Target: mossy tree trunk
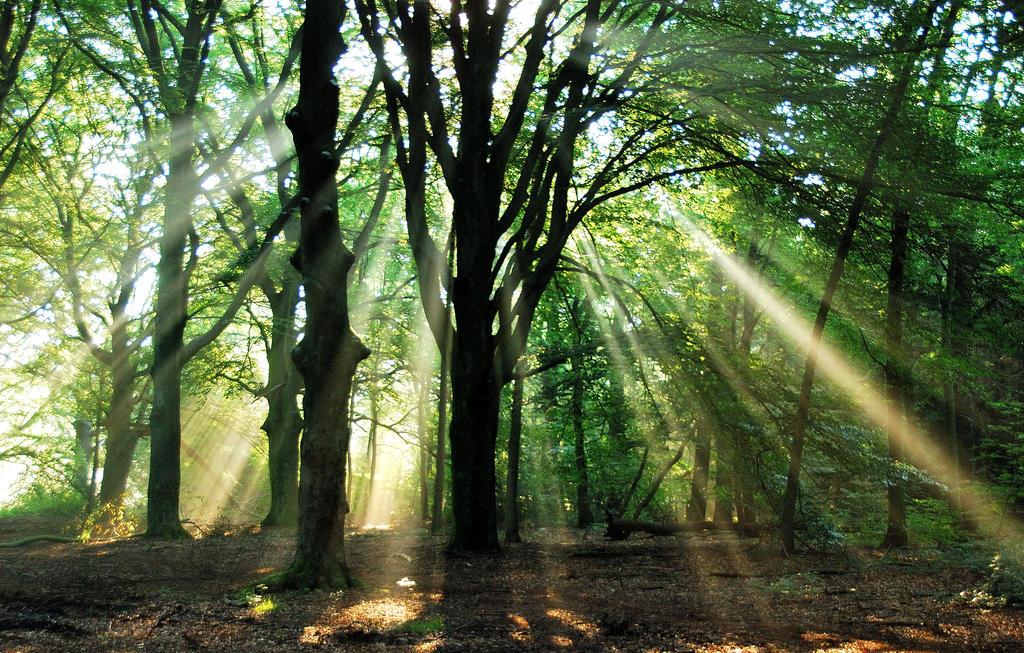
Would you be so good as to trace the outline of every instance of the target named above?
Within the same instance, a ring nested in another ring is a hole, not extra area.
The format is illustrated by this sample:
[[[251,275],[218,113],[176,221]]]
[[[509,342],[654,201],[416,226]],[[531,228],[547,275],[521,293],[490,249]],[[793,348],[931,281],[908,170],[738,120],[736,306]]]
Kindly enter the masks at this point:
[[[348,275],[355,258],[344,243],[338,218],[337,171],[340,163],[335,140],[339,111],[339,89],[331,70],[346,47],[339,32],[346,5],[330,0],[309,0],[306,4],[300,64],[299,97],[296,107],[287,113],[286,122],[293,135],[297,154],[301,214],[299,248],[293,259],[302,276],[307,315],[303,338],[294,351],[294,361],[305,383],[303,403],[304,429],[300,447],[299,506],[296,554],[289,569],[265,581],[275,587],[348,587],[353,581],[344,555],[344,523],[348,508],[345,493],[345,467],[350,435],[349,408],[353,377],[358,363],[370,354],[350,328],[347,293]]]

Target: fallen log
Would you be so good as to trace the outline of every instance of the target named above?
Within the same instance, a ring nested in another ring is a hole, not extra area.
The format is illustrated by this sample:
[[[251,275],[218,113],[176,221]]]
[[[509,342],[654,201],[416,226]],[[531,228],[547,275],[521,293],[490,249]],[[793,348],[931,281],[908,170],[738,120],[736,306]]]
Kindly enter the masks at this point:
[[[656,536],[667,536],[685,532],[736,531],[745,536],[757,536],[764,530],[765,526],[753,525],[747,525],[741,526],[735,523],[707,521],[680,523],[661,523],[637,520],[632,520],[609,518],[607,524],[606,537],[618,540],[625,540],[634,532],[641,532]]]
[[[635,520],[613,519],[609,519],[607,523],[606,537],[618,540],[626,540],[632,532],[642,532],[657,536],[663,536],[676,534],[683,530],[683,526],[676,524],[665,524]]]

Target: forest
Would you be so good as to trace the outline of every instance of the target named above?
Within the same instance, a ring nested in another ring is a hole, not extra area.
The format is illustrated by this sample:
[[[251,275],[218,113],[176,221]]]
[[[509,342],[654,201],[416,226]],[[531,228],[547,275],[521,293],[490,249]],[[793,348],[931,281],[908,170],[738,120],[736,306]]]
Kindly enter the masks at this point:
[[[0,650],[220,650],[1024,650],[1024,7],[1015,0],[686,0],[0,0],[0,570]]]

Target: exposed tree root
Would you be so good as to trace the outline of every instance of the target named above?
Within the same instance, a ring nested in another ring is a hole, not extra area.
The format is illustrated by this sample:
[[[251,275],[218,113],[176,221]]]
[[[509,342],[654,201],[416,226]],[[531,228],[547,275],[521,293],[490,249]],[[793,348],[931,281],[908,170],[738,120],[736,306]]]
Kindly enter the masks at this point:
[[[23,546],[39,541],[56,542],[61,542],[66,543],[79,541],[78,538],[65,536],[43,534],[30,536],[8,542],[0,543],[0,547],[7,548],[11,548]]]

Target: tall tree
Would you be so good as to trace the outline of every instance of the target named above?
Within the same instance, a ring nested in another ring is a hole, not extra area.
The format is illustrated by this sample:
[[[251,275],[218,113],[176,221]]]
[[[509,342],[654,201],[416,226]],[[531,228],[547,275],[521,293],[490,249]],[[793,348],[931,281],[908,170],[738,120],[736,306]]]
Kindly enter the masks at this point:
[[[262,527],[294,526],[297,520],[298,494],[299,438],[302,428],[302,418],[298,401],[302,380],[292,361],[291,354],[299,335],[298,315],[300,275],[293,265],[283,263],[269,266],[256,284],[270,308],[271,318],[269,326],[257,321],[266,350],[267,376],[266,386],[257,392],[267,403],[267,416],[261,427],[267,436],[271,504],[261,523]],[[272,35],[278,39],[291,37],[291,45],[281,62],[273,60],[273,41],[268,42],[269,30],[261,12],[250,12],[250,18],[240,25],[230,24],[226,27],[228,44],[243,82],[243,93],[258,103],[258,116],[273,163],[274,188],[279,211],[287,211],[292,197],[286,186],[294,175],[284,127],[274,112],[274,100],[287,88],[299,50],[301,33]],[[261,221],[258,208],[263,204],[249,197],[244,180],[236,173],[230,173],[228,194],[243,216],[241,233],[232,235],[232,242],[241,255],[257,243]],[[289,246],[296,242],[297,230],[293,219],[283,231]],[[223,221],[221,226],[231,231],[229,225]]]
[[[890,263],[887,276],[886,339],[888,358],[885,368],[885,380],[888,399],[890,403],[887,428],[889,456],[894,468],[887,489],[888,511],[887,529],[882,545],[888,547],[900,547],[908,544],[905,489],[897,467],[903,460],[903,442],[906,435],[904,424],[906,417],[904,407],[906,367],[903,352],[904,283],[907,253],[907,243],[910,226],[910,214],[908,208],[900,207],[893,214],[891,230]]]
[[[809,422],[811,396],[822,337],[835,293],[875,180],[875,174],[885,149],[896,130],[909,85],[915,76],[918,63],[933,27],[933,19],[940,4],[937,0],[933,0],[923,13],[903,27],[903,34],[899,36],[900,50],[909,50],[896,72],[891,93],[885,114],[879,119],[854,196],[851,202],[830,271],[823,290],[813,325],[805,363],[796,413],[793,420],[787,479],[781,507],[780,532],[783,548],[788,552],[795,551],[796,513],[805,436]],[[947,41],[951,37],[954,21],[959,9],[955,6],[945,12],[942,38]]]
[[[357,365],[370,353],[351,329],[348,306],[348,277],[355,257],[343,241],[338,216],[337,172],[339,167],[338,147],[335,141],[339,112],[339,88],[332,71],[346,47],[340,31],[346,10],[344,4],[330,0],[308,0],[305,9],[300,63],[298,103],[286,116],[286,123],[293,135],[298,159],[299,202],[301,209],[299,247],[293,259],[302,276],[307,317],[302,339],[292,354],[305,383],[303,406],[305,423],[301,443],[298,534],[295,558],[287,569],[266,582],[278,587],[312,587],[349,586],[354,582],[344,556],[344,521],[349,509],[345,494],[345,467],[350,435],[349,411],[352,381]]]
[[[158,537],[186,537],[179,515],[181,420],[180,411],[184,340],[188,301],[188,277],[184,262],[186,241],[190,233],[194,234],[192,211],[199,189],[195,166],[196,133],[195,122],[200,85],[221,0],[206,0],[186,3],[186,21],[175,23],[176,32],[163,28],[164,38],[179,36],[173,51],[177,61],[167,61],[165,42],[161,37],[160,7],[154,6],[151,0],[128,0],[129,17],[137,40],[159,91],[158,96],[169,125],[168,162],[164,192],[163,231],[159,239],[153,360],[153,402],[150,420],[151,459],[147,509],[147,535]]]
[[[447,327],[442,301],[451,296],[455,324],[451,364],[452,404],[451,442],[453,519],[450,548],[461,550],[486,550],[498,547],[494,465],[500,388],[510,379],[525,342],[539,298],[555,272],[559,257],[574,228],[595,205],[648,183],[651,179],[615,186],[624,171],[636,165],[638,153],[659,149],[645,141],[646,128],[625,139],[610,156],[595,165],[588,179],[581,177],[578,154],[589,129],[635,95],[634,78],[668,26],[674,9],[658,2],[611,3],[589,0],[580,9],[559,0],[541,1],[526,32],[516,33],[511,2],[453,2],[445,15],[424,0],[396,4],[357,0],[362,33],[381,68],[406,196],[406,222],[419,276],[420,292],[435,341],[443,343]],[[440,167],[451,200],[456,265],[450,269],[430,232],[425,204],[428,149]],[[518,78],[504,91],[498,68],[510,60],[514,52]],[[389,39],[393,39],[405,56],[403,73],[392,70]],[[442,82],[438,74],[449,48],[454,79]],[[650,175],[667,179],[693,170],[682,167]]]

